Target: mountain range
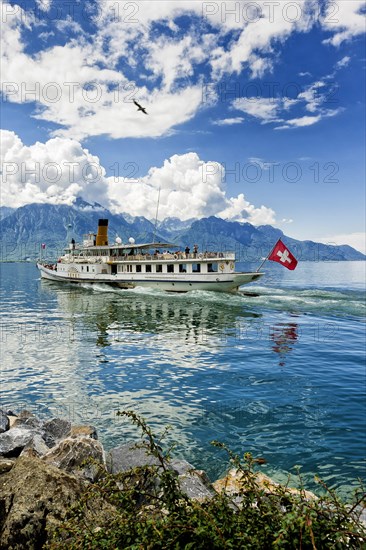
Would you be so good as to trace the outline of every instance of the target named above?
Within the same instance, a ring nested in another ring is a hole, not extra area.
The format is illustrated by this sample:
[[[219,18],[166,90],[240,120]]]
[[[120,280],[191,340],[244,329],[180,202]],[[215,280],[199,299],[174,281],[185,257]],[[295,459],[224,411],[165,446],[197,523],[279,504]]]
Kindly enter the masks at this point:
[[[15,209],[0,206],[0,260],[5,261],[33,260],[39,257],[42,242],[46,245],[45,255],[52,260],[59,256],[71,238],[80,241],[85,233],[96,232],[99,218],[109,218],[109,238],[112,243],[118,235],[125,243],[132,236],[136,242],[152,242],[171,243],[183,248],[197,244],[200,250],[235,250],[238,260],[247,261],[257,261],[266,256],[280,237],[300,261],[328,261],[365,260],[366,256],[348,245],[328,245],[311,241],[300,241],[287,236],[280,230],[269,225],[254,226],[249,223],[242,223],[224,220],[213,216],[200,219],[180,220],[176,218],[168,218],[156,224],[143,217],[134,217],[126,213],[114,214],[100,204],[87,202],[78,197],[72,205],[31,204]]]

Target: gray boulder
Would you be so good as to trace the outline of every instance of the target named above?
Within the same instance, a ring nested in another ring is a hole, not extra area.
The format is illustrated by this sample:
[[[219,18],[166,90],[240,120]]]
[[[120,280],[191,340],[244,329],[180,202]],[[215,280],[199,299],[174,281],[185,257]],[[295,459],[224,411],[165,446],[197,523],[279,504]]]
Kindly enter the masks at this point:
[[[100,442],[88,437],[84,437],[74,438],[70,437],[62,440],[45,454],[43,455],[42,460],[59,468],[73,474],[82,476],[91,481],[96,481],[101,467],[105,471],[105,459],[103,447]],[[96,461],[97,465],[83,463],[89,459]]]
[[[5,412],[0,409],[0,433],[2,433],[8,430],[9,428],[9,419]]]
[[[213,488],[206,474],[203,470],[197,470],[185,460],[174,459],[170,462],[170,466],[177,472],[180,487],[182,491],[188,498],[201,501],[215,497],[216,492]]]
[[[40,434],[36,433],[35,433],[30,440],[25,446],[23,450],[22,451],[20,456],[26,451],[29,449],[35,451],[38,456],[42,456],[43,455],[49,451],[49,447],[46,444],[43,438]]]
[[[142,447],[137,447],[136,444],[128,443],[121,446],[114,448],[108,453],[106,458],[108,471],[113,474],[125,472],[138,467],[151,466],[161,466],[160,461],[154,456],[149,454],[146,448]]]
[[[43,438],[48,447],[52,447],[58,443],[61,440],[68,437],[71,431],[71,422],[67,420],[59,418],[53,418],[53,419],[43,422],[42,427],[44,433]]]
[[[165,463],[165,467],[176,472],[181,490],[191,499],[202,500],[211,498],[216,494],[205,472],[196,469],[185,460],[176,459]],[[135,444],[128,443],[111,450],[107,455],[107,468],[110,473],[114,474],[128,471],[138,467],[149,466],[153,466],[161,468],[161,463],[156,457],[148,453],[146,447],[136,447]],[[155,483],[155,487],[159,488],[159,483]]]
[[[34,435],[33,431],[27,428],[21,427],[14,427],[9,430],[5,432],[0,434],[0,455],[7,457],[15,457],[19,456],[24,447],[30,442]]]

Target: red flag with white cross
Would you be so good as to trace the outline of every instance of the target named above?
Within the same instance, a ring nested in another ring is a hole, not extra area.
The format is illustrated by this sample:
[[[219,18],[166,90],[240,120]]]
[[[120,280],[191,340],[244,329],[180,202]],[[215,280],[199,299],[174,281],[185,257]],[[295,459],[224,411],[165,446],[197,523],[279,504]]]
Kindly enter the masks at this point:
[[[268,258],[268,260],[274,261],[279,263],[285,267],[290,270],[294,270],[296,267],[298,262],[296,259],[283,242],[279,239]]]

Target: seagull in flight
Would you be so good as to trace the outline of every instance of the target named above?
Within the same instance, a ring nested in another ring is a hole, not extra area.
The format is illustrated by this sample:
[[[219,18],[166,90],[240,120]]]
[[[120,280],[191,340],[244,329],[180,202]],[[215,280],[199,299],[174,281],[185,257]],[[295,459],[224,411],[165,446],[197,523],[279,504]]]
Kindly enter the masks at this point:
[[[140,105],[134,98],[133,100],[134,104],[138,107],[138,111],[142,111],[143,113],[147,115],[148,114],[145,108]]]

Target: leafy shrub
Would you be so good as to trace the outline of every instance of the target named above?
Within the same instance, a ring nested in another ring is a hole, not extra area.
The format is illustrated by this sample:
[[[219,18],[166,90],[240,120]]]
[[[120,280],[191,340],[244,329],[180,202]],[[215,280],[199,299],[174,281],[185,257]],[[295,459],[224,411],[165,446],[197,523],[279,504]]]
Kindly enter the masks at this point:
[[[235,500],[221,494],[203,502],[189,500],[180,488],[177,475],[169,466],[169,454],[162,451],[151,430],[142,418],[130,411],[118,413],[128,417],[141,429],[144,440],[142,444],[157,460],[157,465],[134,469],[126,473],[114,475],[104,473],[97,483],[89,485],[78,505],[71,509],[66,520],[50,534],[49,540],[45,547],[50,550],[111,549],[169,549],[204,550],[241,549],[245,550],[276,549],[365,549],[366,539],[365,529],[359,520],[357,512],[366,495],[360,490],[356,491],[352,504],[344,504],[333,491],[326,489],[326,496],[316,499],[308,499],[300,479],[300,489],[296,494],[290,493],[284,485],[272,488],[270,492],[259,486],[254,469],[256,461],[247,453],[242,461],[222,444],[214,443],[228,452],[231,461],[241,474],[244,482]],[[105,509],[96,510],[95,505],[102,495],[105,503]]]

